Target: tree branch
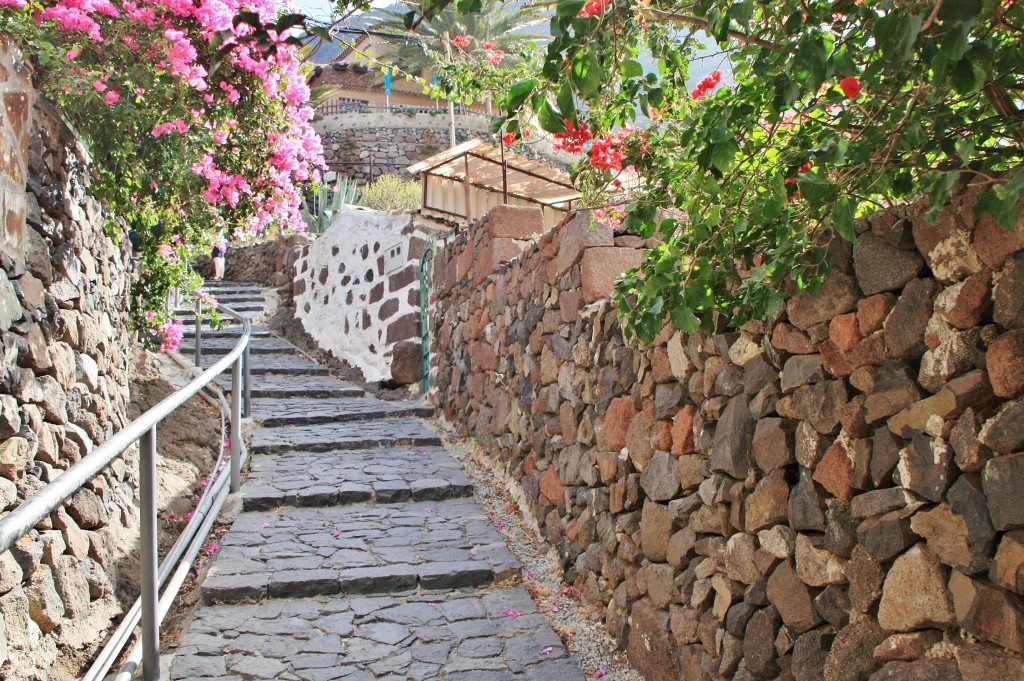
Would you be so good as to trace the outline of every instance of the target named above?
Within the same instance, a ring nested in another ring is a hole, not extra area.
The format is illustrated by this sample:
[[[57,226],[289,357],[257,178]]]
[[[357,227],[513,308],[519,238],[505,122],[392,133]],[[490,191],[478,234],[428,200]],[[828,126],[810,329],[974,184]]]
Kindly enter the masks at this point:
[[[647,15],[654,19],[671,21],[688,24],[706,31],[709,26],[708,21],[697,17],[662,10],[646,8],[638,8],[640,14]],[[786,51],[783,46],[730,28],[727,32],[729,36],[744,43],[759,46],[777,52]]]

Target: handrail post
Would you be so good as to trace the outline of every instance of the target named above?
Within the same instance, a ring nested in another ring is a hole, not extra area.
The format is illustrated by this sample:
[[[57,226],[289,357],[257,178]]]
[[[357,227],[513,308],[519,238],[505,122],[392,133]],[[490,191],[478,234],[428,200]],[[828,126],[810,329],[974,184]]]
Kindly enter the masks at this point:
[[[156,458],[157,454],[156,425],[140,439],[140,497],[141,543],[140,550],[141,572],[141,609],[143,664],[143,681],[159,681],[160,666],[158,604],[158,566],[157,481]]]
[[[230,436],[231,441],[230,454],[230,493],[237,493],[240,489],[241,435],[241,389],[242,357],[238,357],[232,366],[231,411]]]
[[[201,348],[202,344],[202,304],[201,299],[197,298],[195,305],[195,335],[194,358],[195,366],[200,367],[201,363],[202,352]]]
[[[251,415],[251,367],[250,363],[251,359],[250,351],[251,337],[243,351],[243,416],[248,419]]]

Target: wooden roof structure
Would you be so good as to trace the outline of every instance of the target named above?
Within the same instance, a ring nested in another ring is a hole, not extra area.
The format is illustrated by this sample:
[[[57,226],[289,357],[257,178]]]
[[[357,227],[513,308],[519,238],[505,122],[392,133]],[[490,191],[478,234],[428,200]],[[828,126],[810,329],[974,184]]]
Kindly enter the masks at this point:
[[[429,215],[436,212],[443,219],[467,224],[480,217],[493,205],[532,205],[543,209],[547,221],[556,224],[581,196],[566,173],[540,161],[532,160],[480,139],[473,139],[411,165],[405,169],[412,174],[422,174],[423,188],[423,213]]]

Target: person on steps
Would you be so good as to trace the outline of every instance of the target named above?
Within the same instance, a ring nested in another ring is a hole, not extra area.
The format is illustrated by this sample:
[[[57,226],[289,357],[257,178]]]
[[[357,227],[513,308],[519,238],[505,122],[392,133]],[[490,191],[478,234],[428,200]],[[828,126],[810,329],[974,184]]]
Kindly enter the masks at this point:
[[[222,230],[218,235],[217,240],[212,247],[211,256],[213,260],[214,268],[213,280],[223,280],[226,266],[227,240]]]

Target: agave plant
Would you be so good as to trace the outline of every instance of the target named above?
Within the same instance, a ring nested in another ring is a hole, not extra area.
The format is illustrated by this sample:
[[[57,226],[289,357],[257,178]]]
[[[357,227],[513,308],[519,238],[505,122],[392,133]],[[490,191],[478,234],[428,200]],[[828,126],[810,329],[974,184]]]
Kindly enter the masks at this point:
[[[343,205],[360,205],[362,198],[361,191],[355,183],[345,178],[338,177],[333,192],[326,183],[320,185],[317,195],[313,197],[313,213],[309,209],[307,204],[302,207],[302,214],[310,233],[323,233],[333,222]]]

